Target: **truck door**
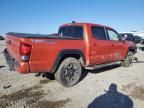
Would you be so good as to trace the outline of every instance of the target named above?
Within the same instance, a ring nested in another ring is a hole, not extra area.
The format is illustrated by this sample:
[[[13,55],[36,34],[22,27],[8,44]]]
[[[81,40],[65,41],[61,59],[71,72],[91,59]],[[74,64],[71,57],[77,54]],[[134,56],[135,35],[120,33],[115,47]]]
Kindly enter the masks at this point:
[[[108,39],[104,28],[102,27],[93,26],[91,27],[92,39],[90,45],[91,45],[90,54],[90,61],[91,65],[99,64],[104,63],[110,62],[112,59],[112,53],[111,55],[112,51],[111,44]]]
[[[112,50],[113,54],[112,57],[113,57],[112,59],[113,61],[117,61],[122,60],[123,56],[122,53],[123,55],[122,51],[124,48],[124,46],[118,33],[115,31],[111,29],[106,29],[108,37],[109,40],[112,45]]]

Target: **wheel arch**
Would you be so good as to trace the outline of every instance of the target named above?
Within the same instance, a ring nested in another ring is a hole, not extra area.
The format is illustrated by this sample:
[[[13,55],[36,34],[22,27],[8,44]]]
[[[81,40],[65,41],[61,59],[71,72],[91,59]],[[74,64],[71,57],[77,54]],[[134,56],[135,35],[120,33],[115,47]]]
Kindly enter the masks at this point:
[[[128,49],[126,53],[125,58],[126,58],[129,51],[133,52],[135,55],[136,51],[134,50],[137,50],[133,47],[128,47]]]
[[[134,53],[135,53],[135,49],[136,50],[134,47],[130,47],[129,46],[128,51],[130,51]]]
[[[81,65],[84,66],[85,64],[85,58],[83,52],[79,49],[65,49],[61,51],[60,51],[56,58],[51,70],[50,73],[55,73],[60,64],[65,58],[69,57],[73,57],[79,60],[80,60]]]
[[[127,55],[129,51],[133,53],[133,54],[137,53],[137,48],[135,47],[129,47],[127,53]]]

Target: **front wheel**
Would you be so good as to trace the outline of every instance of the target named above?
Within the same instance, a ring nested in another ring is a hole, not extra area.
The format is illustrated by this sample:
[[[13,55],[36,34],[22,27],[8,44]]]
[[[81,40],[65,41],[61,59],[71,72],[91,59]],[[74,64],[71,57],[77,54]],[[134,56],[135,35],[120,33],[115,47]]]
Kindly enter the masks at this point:
[[[55,74],[55,79],[59,82],[64,86],[66,87],[70,87],[78,83],[81,77],[82,71],[82,67],[80,63],[80,61],[75,58],[71,57],[67,57],[69,58],[64,59],[61,63],[56,73]]]
[[[133,65],[133,57],[134,53],[130,51],[129,51],[124,61],[122,61],[122,66],[127,67],[129,67]]]

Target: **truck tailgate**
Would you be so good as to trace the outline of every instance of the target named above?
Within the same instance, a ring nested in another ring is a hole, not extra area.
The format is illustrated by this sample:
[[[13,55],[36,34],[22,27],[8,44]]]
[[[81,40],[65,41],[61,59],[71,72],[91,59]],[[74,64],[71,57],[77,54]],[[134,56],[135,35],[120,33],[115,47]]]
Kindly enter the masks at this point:
[[[19,38],[12,36],[8,36],[10,35],[6,36],[6,46],[7,50],[12,57],[18,61],[20,61],[20,56],[19,52],[20,40],[21,42],[20,38]]]

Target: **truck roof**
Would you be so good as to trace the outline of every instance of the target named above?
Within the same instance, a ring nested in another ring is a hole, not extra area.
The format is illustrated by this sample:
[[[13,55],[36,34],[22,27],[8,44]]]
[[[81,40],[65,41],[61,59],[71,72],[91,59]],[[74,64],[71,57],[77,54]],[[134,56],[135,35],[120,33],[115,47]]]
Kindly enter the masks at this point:
[[[78,26],[82,26],[86,25],[93,26],[106,27],[104,28],[114,29],[112,28],[111,27],[99,24],[90,23],[80,22],[76,22],[74,23],[69,23],[61,25],[62,26],[72,26],[73,25]]]

